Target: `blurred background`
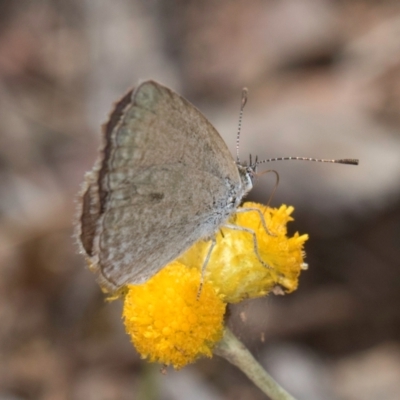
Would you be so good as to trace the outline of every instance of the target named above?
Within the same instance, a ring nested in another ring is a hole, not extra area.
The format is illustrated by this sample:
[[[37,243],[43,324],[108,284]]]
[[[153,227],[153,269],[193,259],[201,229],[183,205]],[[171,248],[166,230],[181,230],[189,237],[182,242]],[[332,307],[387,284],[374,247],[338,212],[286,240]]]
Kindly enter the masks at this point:
[[[72,239],[76,196],[85,172],[93,165],[100,141],[100,125],[106,120],[112,104],[140,79],[155,79],[184,95],[204,112],[234,151],[242,86],[249,87],[249,99],[245,110],[240,151],[243,160],[255,153],[261,158],[281,156],[302,156],[326,158],[360,158],[360,166],[288,162],[272,164],[280,175],[280,184],[271,205],[290,204],[296,208],[290,229],[311,235],[306,247],[309,270],[302,273],[297,293],[246,302],[232,309],[229,325],[274,377],[299,400],[400,400],[400,5],[399,1],[349,0],[239,0],[235,1],[103,0],[1,0],[0,5],[0,400],[127,399],[261,399],[266,398],[242,373],[217,357],[162,376],[159,367],[142,362],[123,331],[120,302],[107,303]],[[267,203],[274,184],[273,177],[263,175],[248,198]]]

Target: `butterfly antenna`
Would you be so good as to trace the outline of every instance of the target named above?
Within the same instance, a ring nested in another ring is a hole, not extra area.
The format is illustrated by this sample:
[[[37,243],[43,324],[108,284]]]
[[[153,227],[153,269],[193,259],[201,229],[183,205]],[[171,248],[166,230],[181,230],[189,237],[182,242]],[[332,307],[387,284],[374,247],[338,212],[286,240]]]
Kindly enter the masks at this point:
[[[307,157],[282,157],[266,159],[258,162],[258,157],[256,156],[254,164],[252,163],[252,159],[250,154],[250,162],[249,166],[255,171],[256,167],[261,164],[274,161],[294,160],[301,161],[308,161],[328,163],[334,163],[352,165],[358,165],[360,160],[356,159],[319,159]],[[243,114],[244,108],[247,102],[248,94],[248,90],[246,87],[242,89],[242,94],[240,111],[239,115],[238,130],[236,140],[236,160],[237,164],[240,164],[239,153],[240,138],[242,123]]]
[[[360,164],[358,159],[318,159],[306,157],[277,157],[279,158],[274,158],[266,159],[261,161],[257,161],[256,164],[257,165],[263,164],[268,162],[279,161],[289,160],[308,161],[318,162],[329,163],[334,163],[352,165],[356,165]]]
[[[238,126],[238,130],[236,140],[236,156],[237,154],[236,161],[238,165],[240,163],[239,154],[239,148],[241,129],[243,113],[244,108],[247,102],[247,98],[248,90],[247,88],[243,88],[242,91],[242,95],[240,111],[239,118]]]

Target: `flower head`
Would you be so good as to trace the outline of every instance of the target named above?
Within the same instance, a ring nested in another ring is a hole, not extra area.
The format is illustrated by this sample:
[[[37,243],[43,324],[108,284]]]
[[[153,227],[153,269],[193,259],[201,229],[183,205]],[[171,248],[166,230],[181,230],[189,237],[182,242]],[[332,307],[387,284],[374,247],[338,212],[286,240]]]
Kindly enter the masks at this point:
[[[246,202],[240,212],[234,215],[229,222],[235,229],[222,227],[220,231],[216,236],[216,244],[212,251],[205,273],[205,280],[212,282],[227,303],[236,303],[244,299],[264,296],[276,285],[283,287],[287,292],[291,292],[297,288],[300,272],[304,267],[304,255],[303,248],[304,242],[308,239],[308,235],[301,235],[297,233],[292,237],[287,237],[287,223],[293,220],[291,215],[295,208],[284,205],[277,209],[273,209],[256,203]],[[178,259],[185,265],[200,268],[210,246],[209,242],[198,242]],[[254,234],[257,242],[257,249],[254,242]],[[261,214],[265,222],[265,227],[261,220]]]
[[[288,292],[296,290],[300,272],[304,267],[304,257],[303,246],[309,235],[296,234],[292,237],[287,237],[287,223],[293,220],[291,216],[294,208],[283,205],[276,210],[254,203],[246,203],[216,235],[216,241],[204,272],[204,283],[200,291],[201,270],[211,246],[211,241],[199,241],[180,257],[142,285],[129,285],[125,299],[123,315],[127,332],[131,335],[132,340],[142,357],[179,368],[203,356],[211,356],[213,348],[222,336],[224,311],[227,303],[235,303],[244,299],[263,296],[278,285]]]
[[[213,347],[222,338],[223,320],[226,305],[217,294],[212,284],[206,282],[203,286],[199,297],[200,277],[199,269],[189,268],[177,262],[173,262],[166,267],[144,284],[140,285],[129,285],[127,294],[125,298],[123,314],[126,330],[131,336],[133,343],[143,358],[179,368],[193,361],[201,356],[211,357]]]

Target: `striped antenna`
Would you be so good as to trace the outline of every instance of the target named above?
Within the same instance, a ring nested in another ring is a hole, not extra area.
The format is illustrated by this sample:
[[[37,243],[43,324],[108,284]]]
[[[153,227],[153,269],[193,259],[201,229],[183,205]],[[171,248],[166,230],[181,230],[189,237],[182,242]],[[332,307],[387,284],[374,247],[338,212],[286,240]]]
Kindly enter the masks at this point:
[[[256,161],[253,165],[254,167],[268,162],[279,161],[293,160],[304,161],[323,162],[326,163],[334,163],[352,165],[358,165],[360,160],[356,159],[320,159],[305,157],[276,157],[278,158],[273,158],[267,159],[260,161]]]
[[[298,161],[309,161],[327,163],[333,163],[351,165],[358,165],[360,160],[356,159],[319,159],[307,157],[281,157],[266,159],[258,162],[257,155],[253,164],[252,160],[252,156],[250,154],[250,161],[249,165],[254,171],[258,165],[270,162],[277,161],[295,160]],[[242,124],[243,112],[245,106],[247,102],[248,96],[248,89],[243,87],[242,92],[241,105],[240,110],[238,126],[238,130],[236,140],[236,162],[239,166],[240,162],[239,155],[240,137]]]
[[[247,96],[248,92],[247,88],[243,88],[242,91],[242,95],[240,111],[239,118],[238,126],[238,130],[236,140],[236,160],[237,164],[240,164],[239,154],[239,150],[240,138],[242,122],[243,112],[245,106],[247,102]]]

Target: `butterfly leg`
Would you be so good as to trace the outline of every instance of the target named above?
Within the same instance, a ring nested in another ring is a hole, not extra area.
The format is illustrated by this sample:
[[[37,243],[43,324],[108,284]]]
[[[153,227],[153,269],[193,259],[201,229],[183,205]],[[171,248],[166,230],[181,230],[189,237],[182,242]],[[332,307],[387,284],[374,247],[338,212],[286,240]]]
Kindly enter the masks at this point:
[[[236,210],[236,213],[243,212],[249,212],[253,211],[257,212],[260,218],[260,222],[264,229],[267,234],[271,236],[276,236],[276,234],[272,233],[267,227],[264,216],[260,210],[256,208],[241,208]]]
[[[256,235],[254,231],[248,228],[243,227],[235,225],[227,224],[225,224],[224,227],[234,230],[245,232],[246,232],[252,235],[253,241],[254,250],[257,257],[261,264],[268,269],[272,269],[272,267],[265,263],[261,258],[259,253],[257,239]]]
[[[205,270],[207,266],[212,252],[216,244],[216,240],[215,237],[212,237],[211,240],[211,244],[204,261],[201,270],[201,274],[200,283],[197,295],[197,301],[200,297],[201,293],[204,282],[204,276]]]

